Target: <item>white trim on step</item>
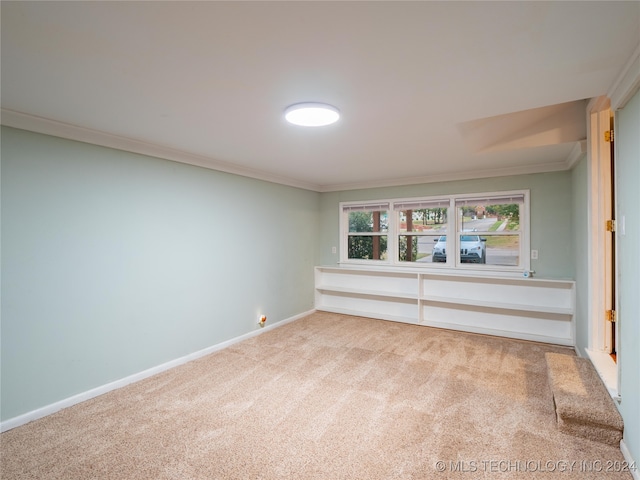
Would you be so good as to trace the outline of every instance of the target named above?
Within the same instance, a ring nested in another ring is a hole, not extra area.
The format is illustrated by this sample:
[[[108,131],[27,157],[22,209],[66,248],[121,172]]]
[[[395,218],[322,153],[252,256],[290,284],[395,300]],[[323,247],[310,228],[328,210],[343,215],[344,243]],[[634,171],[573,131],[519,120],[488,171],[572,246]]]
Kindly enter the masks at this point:
[[[618,377],[618,370],[615,362],[608,353],[587,348],[586,352],[598,374],[605,385],[609,393],[613,399],[619,402],[620,398],[617,381]]]
[[[141,380],[215,352],[273,329],[307,316],[317,311],[313,309],[291,317],[220,343],[195,352],[118,380],[70,397],[46,406],[4,421],[0,423],[0,431],[4,432],[52,414],[58,411]]]
[[[634,480],[640,480],[640,467],[633,458],[623,438],[620,443],[620,449],[627,463],[630,467],[629,470]]]

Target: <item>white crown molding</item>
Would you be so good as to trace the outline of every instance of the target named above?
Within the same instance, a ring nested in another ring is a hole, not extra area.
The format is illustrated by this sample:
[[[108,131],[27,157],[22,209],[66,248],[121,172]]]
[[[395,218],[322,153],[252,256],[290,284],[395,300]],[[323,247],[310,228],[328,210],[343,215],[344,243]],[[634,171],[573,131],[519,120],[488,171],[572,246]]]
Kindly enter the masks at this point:
[[[603,95],[601,96],[592,98],[589,102],[587,106],[586,111],[588,114],[602,111],[610,108],[611,106],[610,100],[608,96]]]
[[[466,180],[520,175],[553,172],[567,170],[567,162],[558,162],[554,163],[549,163],[524,166],[482,170],[477,171],[435,175],[368,182],[333,185],[325,185],[320,187],[319,192],[330,192],[399,186]]]
[[[611,110],[617,110],[623,108],[640,87],[640,44],[639,44],[608,92],[607,95],[611,100]]]
[[[154,157],[214,170],[321,193],[328,192],[432,183],[548,172],[560,171],[569,169],[566,162],[541,164],[474,171],[425,176],[331,185],[319,185],[276,175],[223,162],[207,157],[193,154],[166,147],[61,122],[6,109],[0,109],[0,123],[6,126],[81,142]]]
[[[575,144],[566,160],[566,169],[569,170],[573,168],[587,153],[587,139],[576,142]]]
[[[194,154],[142,141],[95,130],[6,109],[1,109],[0,124],[7,126],[62,138],[154,157],[192,165],[283,185],[314,191],[318,191],[318,185],[313,184],[219,161],[209,157]]]

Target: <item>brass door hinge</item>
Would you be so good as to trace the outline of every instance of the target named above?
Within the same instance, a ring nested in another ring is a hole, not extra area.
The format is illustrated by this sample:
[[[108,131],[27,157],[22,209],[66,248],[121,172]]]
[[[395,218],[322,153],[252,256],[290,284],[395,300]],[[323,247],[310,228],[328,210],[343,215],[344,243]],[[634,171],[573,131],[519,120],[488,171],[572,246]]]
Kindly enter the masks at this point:
[[[609,130],[604,132],[604,141],[607,142],[613,142],[614,140],[614,132],[613,130]]]
[[[615,232],[616,230],[616,221],[614,220],[607,220],[606,223],[606,231],[611,232]]]
[[[617,319],[616,312],[615,310],[607,310],[605,313],[605,319],[610,322],[615,323]]]

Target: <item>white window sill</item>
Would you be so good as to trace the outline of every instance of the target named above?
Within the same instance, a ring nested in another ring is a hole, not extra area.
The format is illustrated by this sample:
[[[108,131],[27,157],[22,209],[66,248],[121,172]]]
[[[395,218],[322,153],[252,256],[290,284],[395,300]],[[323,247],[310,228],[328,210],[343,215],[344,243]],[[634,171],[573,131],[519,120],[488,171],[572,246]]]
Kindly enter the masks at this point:
[[[619,399],[617,384],[618,382],[618,370],[616,364],[609,354],[603,351],[599,351],[587,349],[586,351],[588,356],[595,368],[598,374],[603,381],[611,396],[615,400]]]

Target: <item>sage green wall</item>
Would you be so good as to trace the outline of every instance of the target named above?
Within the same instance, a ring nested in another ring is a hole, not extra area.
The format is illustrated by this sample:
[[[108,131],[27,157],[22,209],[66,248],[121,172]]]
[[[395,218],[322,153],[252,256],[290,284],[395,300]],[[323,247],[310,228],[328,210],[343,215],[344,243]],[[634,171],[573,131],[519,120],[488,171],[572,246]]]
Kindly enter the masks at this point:
[[[536,273],[536,277],[553,278],[573,278],[574,274],[573,249],[571,231],[572,181],[570,172],[549,173],[525,175],[405,186],[343,191],[323,194],[320,201],[321,207],[320,218],[321,230],[321,262],[326,265],[335,264],[339,259],[339,254],[331,254],[331,247],[336,246],[339,250],[339,202],[347,201],[426,196],[445,194],[466,193],[530,189],[531,215],[531,248],[539,250],[539,260],[531,260],[531,267]]]
[[[576,312],[575,316],[576,328],[576,346],[579,350],[581,356],[587,357],[586,350],[589,340],[588,334],[589,330],[588,306],[589,298],[589,281],[588,230],[588,161],[585,157],[572,169],[572,243],[574,247],[574,251],[576,290]]]
[[[617,242],[618,274],[617,282],[619,331],[618,353],[619,357],[621,402],[619,408],[624,420],[624,440],[635,462],[640,461],[640,188],[640,91],[628,102],[624,108],[616,112],[616,173],[617,219],[620,223],[624,217],[624,233],[618,228]]]
[[[313,266],[318,263],[318,234],[319,194],[173,162],[2,127],[1,168],[2,231],[1,418],[5,420],[255,330],[259,313],[267,313],[270,323],[313,309]]]

